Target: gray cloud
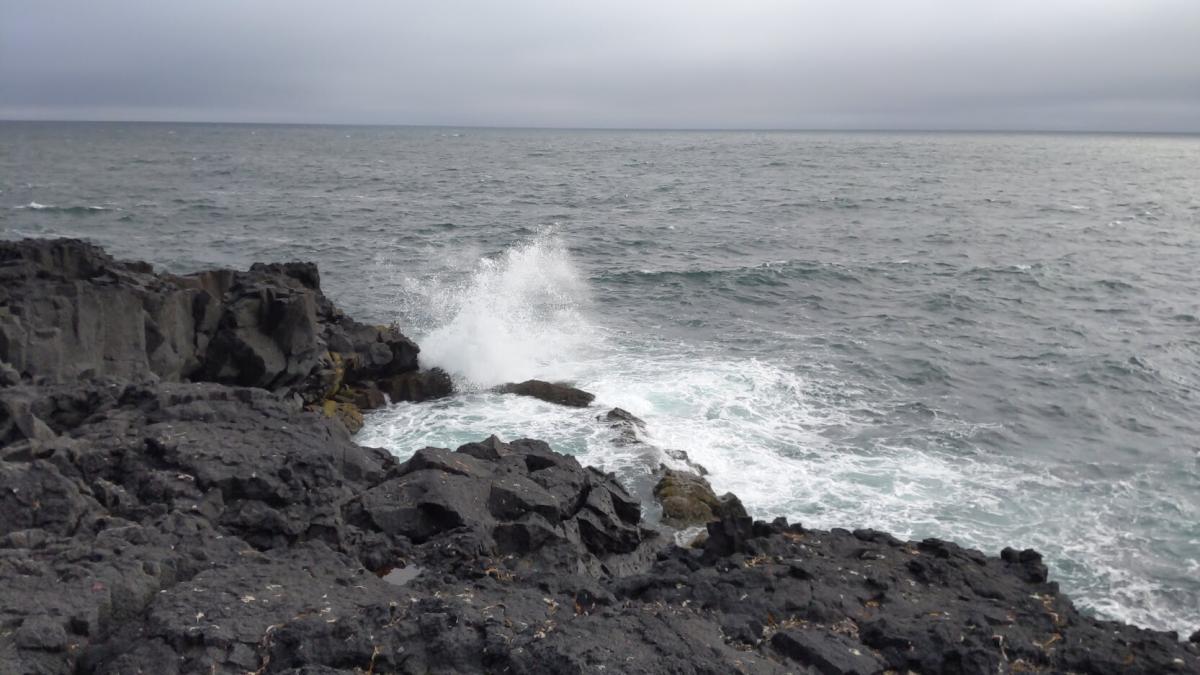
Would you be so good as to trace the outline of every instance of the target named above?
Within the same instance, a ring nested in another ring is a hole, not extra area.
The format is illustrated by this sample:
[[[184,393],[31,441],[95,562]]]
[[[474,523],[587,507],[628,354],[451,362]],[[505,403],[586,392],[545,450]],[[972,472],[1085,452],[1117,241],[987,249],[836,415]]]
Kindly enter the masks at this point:
[[[591,2],[458,0],[418,3],[373,0],[339,3],[298,0],[12,0],[0,4],[0,118],[201,120],[472,125],[667,127],[1103,129],[1200,131],[1200,3],[1195,0],[1010,0],[1001,4],[938,0],[821,2],[797,0]]]

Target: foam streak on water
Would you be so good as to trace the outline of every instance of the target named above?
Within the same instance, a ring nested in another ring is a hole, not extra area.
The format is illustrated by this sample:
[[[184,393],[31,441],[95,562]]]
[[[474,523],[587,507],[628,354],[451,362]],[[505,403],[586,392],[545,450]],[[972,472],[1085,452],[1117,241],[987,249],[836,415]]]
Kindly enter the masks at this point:
[[[963,448],[974,434],[988,431],[988,426],[942,421],[943,436],[916,437],[905,431],[883,432],[872,424],[887,413],[868,395],[824,368],[810,375],[766,361],[733,358],[716,351],[642,335],[621,334],[597,327],[580,304],[588,295],[566,249],[557,238],[542,236],[479,264],[471,279],[450,291],[446,322],[420,341],[429,360],[477,387],[525,377],[569,380],[598,396],[590,409],[565,408],[528,398],[476,391],[429,404],[402,404],[369,414],[360,442],[385,447],[402,457],[423,446],[453,447],[494,433],[505,439],[536,437],[603,470],[613,471],[645,495],[654,467],[670,459],[654,449],[620,444],[596,416],[615,405],[631,411],[648,422],[647,441],[659,448],[684,451],[709,470],[716,489],[737,493],[756,517],[786,516],[814,527],[876,527],[903,537],[940,537],[996,554],[1005,546],[1034,547],[1046,554],[1055,576],[1083,607],[1141,625],[1184,628],[1193,597],[1161,582],[1171,557],[1155,551],[1169,542],[1150,533],[1129,533],[1125,521],[1130,510],[1191,509],[1184,517],[1200,520],[1194,505],[1176,504],[1154,491],[1155,476],[1147,474],[1115,484],[1037,460],[1006,458]],[[587,349],[582,351],[578,331],[588,332]]]

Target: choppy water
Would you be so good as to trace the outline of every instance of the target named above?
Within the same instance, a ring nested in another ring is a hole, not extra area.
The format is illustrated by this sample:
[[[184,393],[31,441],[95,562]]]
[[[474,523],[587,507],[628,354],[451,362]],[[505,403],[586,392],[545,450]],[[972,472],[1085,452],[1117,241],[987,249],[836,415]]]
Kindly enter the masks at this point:
[[[532,376],[567,379],[645,418],[655,444],[685,450],[711,470],[716,488],[737,492],[757,516],[785,515],[813,526],[870,526],[913,537],[940,536],[995,553],[1005,545],[1036,547],[1047,555],[1053,574],[1080,604],[1108,617],[1190,633],[1200,621],[1200,138],[1163,136],[502,131],[498,130],[3,123],[0,134],[0,236],[84,236],[123,256],[145,258],[173,270],[298,258],[318,260],[329,294],[355,314],[374,321],[398,320],[423,345],[425,362],[444,366],[476,390],[433,405],[401,405],[371,415],[361,440],[405,454],[426,444],[450,446],[488,434],[537,437],[633,480],[647,471],[647,458],[616,445],[589,412],[477,391],[489,384]]]

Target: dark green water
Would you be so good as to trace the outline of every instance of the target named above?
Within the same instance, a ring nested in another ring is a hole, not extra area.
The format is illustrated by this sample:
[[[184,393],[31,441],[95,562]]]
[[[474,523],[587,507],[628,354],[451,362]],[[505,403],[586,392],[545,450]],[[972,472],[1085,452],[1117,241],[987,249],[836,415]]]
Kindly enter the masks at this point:
[[[342,306],[369,320],[398,320],[424,345],[426,361],[454,370],[465,388],[532,376],[567,378],[646,419],[656,444],[685,450],[711,470],[716,487],[737,492],[759,516],[785,515],[815,526],[872,526],[911,536],[941,536],[995,553],[1006,544],[1045,551],[1055,577],[1084,607],[1142,625],[1191,632],[1200,626],[1200,139],[1194,136],[597,132],[129,124],[0,124],[0,233],[3,237],[75,235],[173,270],[299,258],[319,261],[326,288]],[[405,453],[429,443],[447,446],[488,433],[537,436],[634,481],[653,463],[616,445],[587,413],[484,393],[467,393],[435,405],[397,407],[372,415],[362,440]]]

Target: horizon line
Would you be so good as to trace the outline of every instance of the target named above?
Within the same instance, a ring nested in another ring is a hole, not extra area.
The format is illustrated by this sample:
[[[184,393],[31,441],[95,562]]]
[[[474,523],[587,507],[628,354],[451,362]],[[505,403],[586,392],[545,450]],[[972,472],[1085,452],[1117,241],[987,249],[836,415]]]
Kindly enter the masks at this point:
[[[136,119],[34,119],[0,117],[0,123],[59,124],[153,124],[306,127],[355,127],[386,128],[502,130],[523,131],[600,131],[623,132],[779,132],[804,133],[989,133],[1143,135],[1200,135],[1200,128],[1193,130],[1011,128],[967,128],[905,127],[757,127],[715,126],[709,127],[559,126],[483,124],[324,122],[190,120]]]

